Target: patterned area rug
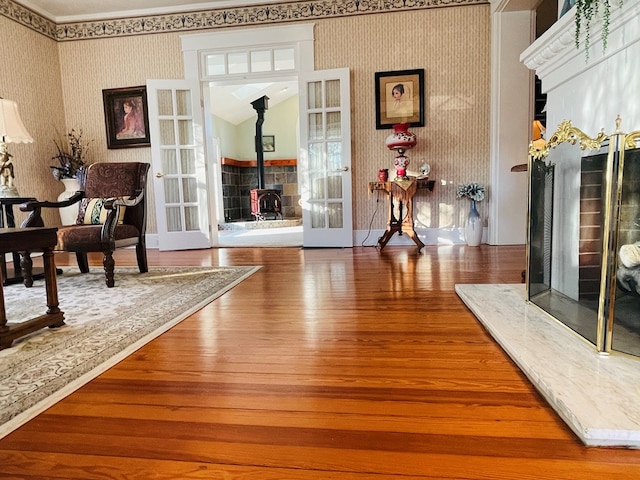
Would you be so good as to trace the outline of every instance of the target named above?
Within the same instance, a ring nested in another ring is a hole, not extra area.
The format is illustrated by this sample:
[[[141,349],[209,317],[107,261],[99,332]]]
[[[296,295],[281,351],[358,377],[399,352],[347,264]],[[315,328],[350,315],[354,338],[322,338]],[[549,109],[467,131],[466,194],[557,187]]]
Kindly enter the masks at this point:
[[[66,326],[55,329],[45,328],[15,341],[11,348],[0,351],[0,439],[92,379],[256,272],[260,267],[151,267],[148,273],[140,274],[136,268],[116,267],[116,286],[112,289],[105,287],[103,269],[95,266],[90,274],[80,274],[77,269],[65,267],[62,275],[58,276],[58,290],[61,309],[64,313]],[[4,287],[5,302],[9,324],[46,313],[46,293],[43,280],[38,280],[30,290],[19,284]]]

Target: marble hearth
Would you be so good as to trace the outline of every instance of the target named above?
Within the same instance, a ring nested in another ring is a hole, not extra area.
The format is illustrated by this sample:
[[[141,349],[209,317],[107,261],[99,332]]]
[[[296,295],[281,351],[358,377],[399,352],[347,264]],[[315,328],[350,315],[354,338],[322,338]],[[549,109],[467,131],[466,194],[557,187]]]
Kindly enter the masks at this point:
[[[560,323],[552,319],[534,305],[527,304],[524,284],[458,284],[455,288],[458,295],[503,349],[507,353],[576,435],[588,446],[612,446],[640,448],[640,360],[623,354],[601,355],[589,344]]]

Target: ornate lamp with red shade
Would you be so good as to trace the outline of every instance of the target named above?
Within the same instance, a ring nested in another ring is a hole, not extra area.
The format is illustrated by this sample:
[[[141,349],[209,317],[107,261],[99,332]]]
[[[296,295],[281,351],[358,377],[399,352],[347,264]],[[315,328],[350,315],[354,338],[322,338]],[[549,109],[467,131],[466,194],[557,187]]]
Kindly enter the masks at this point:
[[[405,156],[405,151],[414,147],[417,142],[415,134],[408,131],[409,125],[408,123],[402,123],[393,125],[394,132],[386,138],[386,146],[391,150],[396,150],[397,154],[394,160],[394,164],[396,172],[396,179],[407,179],[407,168],[409,164],[409,158]]]

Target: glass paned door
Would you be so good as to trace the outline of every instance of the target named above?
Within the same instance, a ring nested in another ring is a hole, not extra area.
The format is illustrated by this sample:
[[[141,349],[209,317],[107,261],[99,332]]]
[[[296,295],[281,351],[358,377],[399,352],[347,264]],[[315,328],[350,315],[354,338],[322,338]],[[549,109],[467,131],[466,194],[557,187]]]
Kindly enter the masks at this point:
[[[301,195],[303,203],[303,245],[309,247],[353,247],[351,168],[349,69],[337,69],[328,71],[317,71],[300,77],[301,149],[300,153],[301,173]]]
[[[149,80],[147,84],[152,152],[152,167],[153,171],[159,246],[160,250],[173,250],[207,248],[211,245],[206,186],[206,174],[203,139],[203,125],[198,82],[183,80]]]

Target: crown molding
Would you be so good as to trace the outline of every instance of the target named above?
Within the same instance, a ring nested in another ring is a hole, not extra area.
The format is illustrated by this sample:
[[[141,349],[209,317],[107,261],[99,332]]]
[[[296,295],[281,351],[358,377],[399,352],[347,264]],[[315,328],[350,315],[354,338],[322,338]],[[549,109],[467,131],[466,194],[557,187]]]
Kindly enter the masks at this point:
[[[33,11],[25,7],[10,0],[0,0],[0,14],[35,31],[55,40],[56,40],[56,24],[52,21]]]
[[[190,32],[202,30],[244,26],[260,26],[291,22],[379,13],[385,13],[457,6],[466,6],[488,4],[489,0],[322,0],[287,2],[275,4],[213,9],[173,14],[142,16],[94,21],[62,23],[57,24],[33,11],[10,0],[0,0],[0,14],[57,41],[68,41],[120,37],[147,34],[175,32]]]

